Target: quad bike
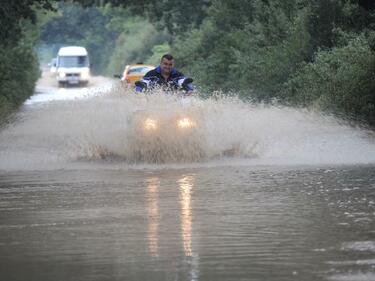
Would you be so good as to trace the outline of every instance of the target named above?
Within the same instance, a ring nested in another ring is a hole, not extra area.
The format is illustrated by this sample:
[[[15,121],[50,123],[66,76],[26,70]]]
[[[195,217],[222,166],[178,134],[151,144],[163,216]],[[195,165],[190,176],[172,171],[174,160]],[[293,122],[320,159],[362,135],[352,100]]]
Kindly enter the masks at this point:
[[[202,131],[202,117],[196,110],[180,106],[175,109],[169,107],[162,111],[139,109],[132,113],[128,119],[127,150],[127,155],[131,162],[163,163],[170,162],[197,162],[205,157],[204,148],[205,143]],[[180,80],[166,89],[161,89],[167,94],[179,95],[181,102],[187,97],[185,84],[193,82],[191,78],[185,78],[185,82]],[[147,95],[156,89],[147,85],[140,85],[139,80],[135,86],[142,87],[145,91]]]

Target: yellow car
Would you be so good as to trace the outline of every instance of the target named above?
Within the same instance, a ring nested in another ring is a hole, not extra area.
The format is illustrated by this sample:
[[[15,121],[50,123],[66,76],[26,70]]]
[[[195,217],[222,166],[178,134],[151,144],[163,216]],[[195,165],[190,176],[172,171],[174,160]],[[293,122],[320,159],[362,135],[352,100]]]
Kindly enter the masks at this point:
[[[152,65],[140,64],[131,64],[126,66],[122,76],[121,80],[132,85],[137,81],[141,79],[147,72],[155,68],[156,67]]]

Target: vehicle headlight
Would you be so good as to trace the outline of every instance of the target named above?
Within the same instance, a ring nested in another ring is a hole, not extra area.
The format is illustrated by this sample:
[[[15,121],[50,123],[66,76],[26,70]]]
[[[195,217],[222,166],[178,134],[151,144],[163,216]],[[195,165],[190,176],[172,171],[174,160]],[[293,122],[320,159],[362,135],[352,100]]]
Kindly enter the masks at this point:
[[[157,121],[154,119],[148,118],[144,121],[143,126],[145,130],[156,130],[158,127]]]
[[[81,74],[81,78],[84,79],[88,79],[90,76],[89,71],[83,71]]]
[[[66,73],[64,72],[59,72],[59,76],[60,78],[64,78],[66,75]]]
[[[178,128],[183,129],[189,128],[193,128],[196,127],[196,123],[190,119],[188,118],[182,118],[177,121],[177,124]]]

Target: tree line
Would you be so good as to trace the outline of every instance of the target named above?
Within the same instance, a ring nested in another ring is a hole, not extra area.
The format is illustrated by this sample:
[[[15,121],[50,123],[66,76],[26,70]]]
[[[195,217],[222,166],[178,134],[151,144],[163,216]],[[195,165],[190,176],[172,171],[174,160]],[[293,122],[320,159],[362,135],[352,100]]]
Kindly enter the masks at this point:
[[[94,61],[94,70],[98,73],[112,74],[121,71],[125,64],[139,61],[156,63],[163,52],[171,52],[176,58],[177,67],[193,77],[202,93],[209,95],[215,90],[238,94],[241,98],[256,102],[277,102],[288,105],[314,108],[375,126],[375,2],[370,0],[196,0],[189,1],[177,0],[148,0],[115,0],[49,1],[19,1],[13,2],[23,7],[21,15],[8,14],[19,22],[12,28],[22,35],[15,39],[10,28],[8,34],[0,34],[9,38],[9,44],[26,48],[23,42],[35,40],[30,31],[22,32],[20,22],[32,22],[37,9],[57,9],[56,13],[40,26],[40,42],[47,44],[79,44],[87,46]],[[0,62],[7,61],[9,49],[1,49]],[[7,97],[0,89],[0,98]]]

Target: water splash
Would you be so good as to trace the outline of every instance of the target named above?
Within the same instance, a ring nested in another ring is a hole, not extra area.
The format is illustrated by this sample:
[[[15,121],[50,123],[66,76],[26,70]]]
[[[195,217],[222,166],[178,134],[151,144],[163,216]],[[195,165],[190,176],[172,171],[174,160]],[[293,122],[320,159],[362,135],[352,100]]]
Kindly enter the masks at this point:
[[[375,163],[375,141],[367,131],[349,126],[334,118],[310,111],[285,107],[245,103],[233,97],[224,97],[205,100],[197,98],[178,98],[161,94],[149,95],[136,95],[132,92],[121,87],[114,87],[109,91],[84,99],[57,101],[51,101],[35,106],[26,105],[17,116],[18,121],[8,126],[0,132],[0,169],[25,169],[68,168],[73,164],[79,162],[89,163],[104,159],[111,162],[132,163],[146,162],[157,163],[208,163],[229,158],[244,159],[248,165],[329,164],[364,164]],[[137,112],[143,112],[144,117],[151,115],[165,125],[157,137],[147,139],[146,135],[136,134],[137,128],[130,122]],[[179,135],[173,120],[187,116],[197,123],[194,133],[188,136]]]

